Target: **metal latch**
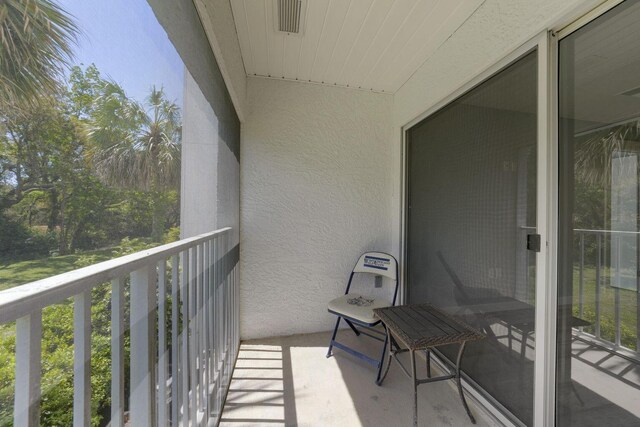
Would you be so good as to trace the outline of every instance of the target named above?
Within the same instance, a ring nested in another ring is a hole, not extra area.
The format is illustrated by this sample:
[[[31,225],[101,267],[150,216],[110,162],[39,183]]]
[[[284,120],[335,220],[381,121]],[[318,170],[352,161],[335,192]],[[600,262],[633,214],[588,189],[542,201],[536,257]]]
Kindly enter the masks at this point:
[[[541,248],[541,236],[538,234],[528,234],[527,237],[527,250],[538,252],[540,252]]]

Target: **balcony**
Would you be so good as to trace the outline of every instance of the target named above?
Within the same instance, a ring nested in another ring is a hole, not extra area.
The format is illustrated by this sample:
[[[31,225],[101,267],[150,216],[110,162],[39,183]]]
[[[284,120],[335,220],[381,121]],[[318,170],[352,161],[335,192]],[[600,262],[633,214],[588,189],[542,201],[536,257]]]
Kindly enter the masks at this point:
[[[244,425],[248,424],[289,425],[373,425],[409,422],[411,417],[411,384],[394,369],[384,387],[375,386],[373,370],[343,353],[326,360],[326,348],[330,333],[308,334],[240,342],[238,326],[240,321],[237,273],[238,254],[230,245],[230,229],[226,228],[94,265],[0,292],[0,325],[15,322],[16,346],[14,425],[37,425],[39,421],[42,361],[43,311],[70,298],[73,302],[73,407],[74,425],[89,425],[91,412],[91,391],[92,291],[101,286],[109,287],[111,362],[111,404],[110,425]],[[421,419],[456,425],[470,424],[453,387],[448,384],[437,384],[427,390],[421,390]],[[341,339],[347,344],[364,346],[366,352],[378,353],[379,349],[370,342],[360,343],[352,333]],[[473,411],[480,419],[478,425],[489,425],[494,421],[486,411],[474,404]],[[131,367],[125,377],[125,365]]]
[[[0,111],[0,215],[31,229],[46,228],[62,251],[110,249],[122,239],[150,236],[160,243],[164,226],[181,240],[0,291],[1,373],[0,402],[12,401],[13,408],[0,407],[0,424],[23,426],[70,424],[77,426],[229,426],[252,425],[351,426],[410,425],[413,387],[394,364],[383,386],[375,385],[375,370],[340,349],[325,358],[334,317],[326,311],[327,302],[343,293],[355,259],[366,250],[386,252],[399,259],[399,304],[430,303],[455,315],[487,336],[468,345],[462,361],[462,383],[478,425],[533,426],[637,426],[640,421],[640,201],[640,2],[631,0],[353,0],[136,0],[137,16],[126,0],[120,22],[104,2],[73,0],[91,29],[102,27],[106,41],[119,41],[127,55],[105,54],[127,72],[121,85],[107,77],[110,64],[76,69],[71,80],[63,71],[55,80],[66,88],[53,111],[23,119],[21,110]],[[450,381],[418,387],[419,425],[466,425],[470,423]],[[161,90],[126,96],[125,84],[147,85],[158,71],[171,75],[167,95]],[[389,277],[356,280],[356,289],[389,299]],[[338,331],[341,340],[376,358],[380,348],[346,328]],[[64,422],[42,422],[54,388],[66,389],[57,410],[67,417]],[[63,63],[75,37],[73,21],[62,21],[70,45],[52,45]],[[434,352],[434,369],[442,370],[456,355],[447,347]],[[30,16],[13,12],[14,28],[29,28]],[[65,337],[65,353],[52,356],[57,337]],[[30,141],[32,126],[45,116],[37,138]],[[18,133],[5,126],[11,118],[21,125]],[[29,245],[17,226],[16,241]],[[170,143],[159,156],[157,142]],[[102,229],[82,231],[92,221]],[[52,256],[47,246],[36,256]],[[420,358],[418,376],[427,369]],[[0,4],[0,40],[4,14]],[[0,248],[13,254],[10,242]]]

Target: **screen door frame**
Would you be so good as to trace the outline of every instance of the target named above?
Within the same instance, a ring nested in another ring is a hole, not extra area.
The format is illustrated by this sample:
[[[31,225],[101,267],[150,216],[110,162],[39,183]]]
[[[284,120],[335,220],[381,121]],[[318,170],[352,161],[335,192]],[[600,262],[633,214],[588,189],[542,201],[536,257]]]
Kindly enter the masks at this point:
[[[400,257],[401,279],[400,302],[406,304],[407,292],[407,243],[409,174],[408,161],[408,130],[426,118],[434,114],[477,86],[536,49],[538,69],[537,82],[537,186],[536,233],[541,236],[541,249],[536,255],[536,342],[534,372],[534,426],[553,426],[555,417],[555,343],[557,284],[557,176],[557,90],[556,37],[552,32],[543,31],[485,70],[401,128],[401,198]],[[472,381],[465,377],[464,388],[502,423],[516,425],[520,424],[515,417],[507,413],[500,403],[478,391]]]

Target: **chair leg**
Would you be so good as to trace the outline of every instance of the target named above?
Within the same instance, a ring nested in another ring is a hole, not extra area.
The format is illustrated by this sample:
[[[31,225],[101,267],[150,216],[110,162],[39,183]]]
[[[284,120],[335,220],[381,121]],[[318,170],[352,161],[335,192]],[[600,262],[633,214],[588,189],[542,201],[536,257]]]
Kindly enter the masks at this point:
[[[387,333],[386,332],[386,325],[385,328],[385,338],[384,343],[382,349],[382,353],[380,359],[376,381],[375,381],[378,386],[381,385],[382,370],[383,370],[385,354],[387,349],[387,343],[389,338]]]
[[[342,318],[338,316],[336,323],[331,339],[328,349],[327,355],[326,356],[327,358],[331,357],[333,344],[335,340],[339,325],[341,319]]]
[[[347,319],[345,319],[345,320],[348,325],[356,335],[356,336],[360,336],[360,332],[357,329],[353,324],[352,322]]]

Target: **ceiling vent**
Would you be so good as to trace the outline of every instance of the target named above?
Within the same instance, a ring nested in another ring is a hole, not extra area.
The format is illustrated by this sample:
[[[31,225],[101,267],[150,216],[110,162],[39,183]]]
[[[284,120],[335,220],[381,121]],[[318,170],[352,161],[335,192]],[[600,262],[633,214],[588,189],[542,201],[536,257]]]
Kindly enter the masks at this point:
[[[297,34],[301,32],[302,0],[277,0],[278,31],[283,32]]]

